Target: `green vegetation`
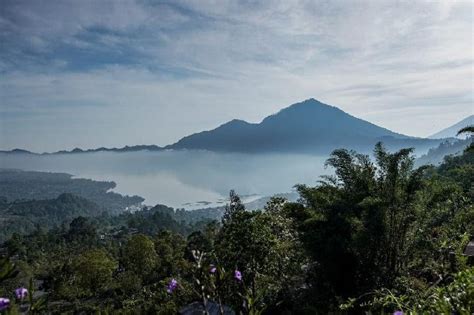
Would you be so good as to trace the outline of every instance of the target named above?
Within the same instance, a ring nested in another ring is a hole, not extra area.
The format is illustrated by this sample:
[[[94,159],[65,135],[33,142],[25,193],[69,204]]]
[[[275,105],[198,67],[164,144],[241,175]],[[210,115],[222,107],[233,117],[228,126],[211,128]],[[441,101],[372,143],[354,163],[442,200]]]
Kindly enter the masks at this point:
[[[427,153],[416,160],[416,165],[423,165],[428,164],[439,165],[444,161],[444,157],[448,155],[460,155],[468,147],[472,145],[474,139],[473,137],[469,137],[465,139],[447,140],[439,144],[439,146],[434,148],[429,149]]]
[[[63,173],[53,173],[30,171],[26,171],[7,169],[0,169],[0,199],[5,199],[11,202],[17,201],[55,199],[60,195],[64,193],[70,193],[87,199],[95,203],[105,211],[116,214],[121,212],[128,207],[138,206],[145,200],[141,197],[137,196],[123,196],[117,193],[109,191],[117,186],[114,182],[96,181],[88,179],[80,179],[72,178],[72,175]]]
[[[7,268],[9,276],[0,281],[0,296],[14,300],[12,290],[36,279],[29,288],[48,298],[44,306],[51,313],[131,313],[174,314],[187,305],[194,309],[215,306],[222,312],[232,309],[236,314],[263,314],[392,313],[398,310],[405,313],[470,314],[474,311],[474,269],[472,260],[463,254],[464,248],[474,235],[474,151],[467,149],[462,155],[446,157],[440,166],[415,168],[411,149],[404,149],[391,154],[380,143],[374,149],[374,158],[344,149],[334,151],[326,163],[334,169],[334,176],[325,176],[316,188],[298,184],[299,202],[289,202],[282,198],[272,198],[263,210],[247,212],[238,195],[231,191],[229,203],[220,221],[197,221],[194,215],[162,206],[114,216],[106,213],[95,217],[79,210],[66,213],[83,215],[56,227],[37,229],[28,235],[14,234],[4,244],[2,250],[16,266]],[[34,210],[49,215],[56,213],[45,206]],[[27,207],[14,205],[15,213],[20,213]],[[38,301],[23,302],[23,307],[34,306]],[[10,311],[20,306],[11,304]]]
[[[86,199],[70,194],[61,194],[58,198],[50,200],[28,201],[17,201],[9,203],[4,200],[0,202],[0,242],[5,241],[14,233],[28,234],[39,228],[44,229],[49,229],[59,226],[65,222],[69,222],[73,219],[79,216],[98,216],[102,212],[100,207]]]

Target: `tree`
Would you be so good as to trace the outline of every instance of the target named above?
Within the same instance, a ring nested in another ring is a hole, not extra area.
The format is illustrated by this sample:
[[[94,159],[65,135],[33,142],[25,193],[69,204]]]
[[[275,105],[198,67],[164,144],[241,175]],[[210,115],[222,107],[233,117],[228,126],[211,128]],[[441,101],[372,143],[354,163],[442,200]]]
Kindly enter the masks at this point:
[[[126,270],[132,272],[138,276],[143,280],[147,279],[158,264],[158,256],[155,250],[155,246],[153,240],[147,236],[143,235],[133,235],[130,239],[125,245],[123,249],[123,264]]]
[[[97,233],[97,229],[95,225],[91,221],[91,220],[85,217],[79,216],[71,221],[67,235],[67,239],[70,241],[88,242],[92,242],[96,237]]]
[[[227,297],[226,303],[233,305],[238,310],[241,306],[241,298],[235,292],[245,295],[253,301],[253,307],[259,308],[276,302],[278,297],[290,291],[295,279],[295,275],[301,271],[301,262],[296,237],[292,232],[292,220],[284,215],[283,206],[284,201],[275,198],[269,205],[266,212],[259,211],[247,212],[239,203],[240,199],[232,190],[231,195],[231,204],[228,208],[228,216],[223,219],[223,225],[216,238],[216,256],[218,264],[227,271],[227,277],[224,288],[223,296]],[[242,284],[234,279],[234,270],[239,270],[243,276]]]
[[[297,222],[303,244],[314,261],[310,266],[311,287],[320,298],[321,305],[327,305],[327,300],[339,296],[346,297],[382,285],[388,285],[394,280],[404,266],[407,254],[406,238],[414,223],[414,203],[417,192],[422,188],[423,169],[413,169],[412,149],[403,149],[394,153],[388,153],[380,142],[374,149],[375,163],[367,156],[343,149],[335,150],[325,164],[334,168],[334,176],[325,177],[318,187],[297,186],[304,205],[287,204],[287,208]]]
[[[77,285],[88,293],[96,294],[102,290],[108,288],[112,279],[112,275],[117,266],[116,262],[103,250],[99,249],[93,249],[85,252],[77,257],[74,265],[74,269],[77,280]]]
[[[463,134],[465,133],[473,135],[474,133],[474,125],[470,125],[472,126],[467,126],[463,128],[458,131],[457,135]],[[470,152],[474,151],[474,143],[471,143],[465,150],[465,151]]]
[[[458,135],[465,133],[469,133],[473,134],[474,132],[474,127],[472,124],[471,126],[467,126],[461,129],[457,132],[457,136]]]
[[[236,194],[234,190],[231,190],[229,194],[229,203],[226,205],[222,220],[224,224],[232,218],[232,216],[238,213],[245,211],[245,207],[241,201],[240,196]]]
[[[176,275],[182,272],[183,269],[186,269],[187,263],[184,258],[186,246],[186,241],[182,235],[168,231],[162,231],[156,235],[154,239],[155,249],[160,261],[159,276],[162,277],[166,277],[172,275]]]
[[[414,203],[417,191],[421,190],[422,186],[423,173],[426,167],[422,167],[418,169],[414,170],[414,159],[411,155],[413,149],[403,149],[392,154],[386,152],[381,143],[377,143],[375,150],[375,155],[378,167],[377,172],[377,192],[376,196],[380,203],[380,210],[384,212],[383,218],[383,222],[385,233],[382,246],[384,247],[382,262],[383,270],[395,277],[403,266],[406,255],[406,236],[415,220],[414,211]]]

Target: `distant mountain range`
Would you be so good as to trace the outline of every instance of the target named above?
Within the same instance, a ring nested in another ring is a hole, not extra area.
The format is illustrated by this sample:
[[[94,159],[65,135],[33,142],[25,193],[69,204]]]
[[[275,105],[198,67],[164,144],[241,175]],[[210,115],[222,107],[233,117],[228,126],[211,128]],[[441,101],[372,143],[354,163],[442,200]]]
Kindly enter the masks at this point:
[[[313,99],[309,99],[302,102],[294,104],[273,115],[266,117],[261,123],[251,123],[241,120],[232,120],[212,130],[196,133],[185,137],[173,144],[163,147],[152,145],[127,146],[122,148],[102,148],[86,150],[77,148],[70,151],[60,151],[46,154],[69,154],[99,152],[128,152],[145,150],[156,151],[167,149],[179,150],[184,149],[192,150],[196,149],[223,152],[243,152],[247,153],[270,152],[315,153],[327,154],[336,148],[344,147],[365,152],[371,151],[376,142],[381,141],[391,150],[403,147],[414,147],[422,152],[441,143],[441,139],[429,139],[412,137],[394,132],[353,116],[336,107],[325,104]],[[18,148],[11,151],[0,151],[10,153],[32,153]]]
[[[442,130],[428,137],[431,139],[437,139],[455,137],[457,136],[457,132],[461,129],[467,126],[474,125],[474,115],[471,115],[453,125]],[[466,135],[458,136],[461,138],[465,138],[468,136]]]
[[[156,145],[135,145],[133,146],[127,146],[120,148],[108,148],[102,147],[95,149],[81,150],[83,149],[77,148],[76,148],[70,151],[62,151],[54,152],[58,154],[76,153],[80,153],[101,152],[131,152],[147,150],[152,151],[159,151],[163,149],[163,148]]]
[[[63,150],[51,153],[42,153],[43,155],[54,154],[73,154],[82,153],[105,152],[133,152],[146,150],[151,151],[159,151],[164,149],[156,145],[137,145],[133,146],[127,146],[120,148],[108,148],[102,147],[94,149],[87,149],[85,150],[78,148],[69,151]],[[21,149],[14,149],[9,151],[0,151],[0,153],[21,154],[39,154],[33,152]]]

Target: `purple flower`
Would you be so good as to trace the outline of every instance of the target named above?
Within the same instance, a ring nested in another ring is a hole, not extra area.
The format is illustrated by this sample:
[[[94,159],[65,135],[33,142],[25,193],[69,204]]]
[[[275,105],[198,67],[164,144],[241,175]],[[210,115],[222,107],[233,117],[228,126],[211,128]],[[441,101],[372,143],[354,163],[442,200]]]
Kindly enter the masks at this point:
[[[239,281],[243,280],[242,279],[242,275],[240,271],[236,270],[235,269],[234,274],[235,279],[237,279]]]
[[[214,265],[211,265],[210,267],[210,271],[208,271],[212,274],[216,273],[217,269]]]
[[[392,314],[395,315],[403,315],[404,314],[403,311],[397,310],[399,311],[396,311]]]
[[[178,286],[178,284],[177,280],[173,278],[169,283],[167,286],[167,292],[171,294]]]
[[[10,305],[10,300],[7,298],[1,298],[0,296],[0,311],[7,309]]]
[[[26,288],[22,287],[15,289],[15,295],[17,299],[23,300],[28,294],[28,290]]]

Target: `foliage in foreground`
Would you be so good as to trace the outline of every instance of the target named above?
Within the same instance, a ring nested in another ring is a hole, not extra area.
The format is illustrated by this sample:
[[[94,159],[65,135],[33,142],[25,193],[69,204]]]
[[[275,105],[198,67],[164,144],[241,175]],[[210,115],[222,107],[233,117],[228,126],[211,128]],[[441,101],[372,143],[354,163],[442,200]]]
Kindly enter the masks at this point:
[[[336,149],[326,163],[335,170],[335,176],[325,177],[317,187],[297,186],[300,202],[290,203],[280,198],[272,199],[263,211],[247,212],[234,191],[221,222],[197,225],[192,233],[170,232],[167,227],[178,227],[169,216],[139,213],[121,217],[117,222],[126,222],[124,227],[112,233],[101,224],[116,220],[102,221],[77,218],[68,227],[36,232],[28,236],[14,235],[4,246],[15,262],[19,274],[0,283],[0,296],[9,297],[17,286],[25,286],[32,277],[40,281],[39,291],[48,297],[48,311],[52,313],[79,313],[104,312],[176,314],[181,308],[193,302],[203,305],[217,303],[221,310],[230,309],[243,314],[319,314],[348,312],[353,313],[392,313],[397,310],[407,313],[444,313],[471,314],[474,309],[474,268],[462,252],[474,233],[474,191],[472,187],[474,152],[470,149],[460,156],[446,158],[445,162],[437,168],[414,168],[411,150],[406,149],[390,154],[379,143],[374,150],[375,160],[352,151]]]

